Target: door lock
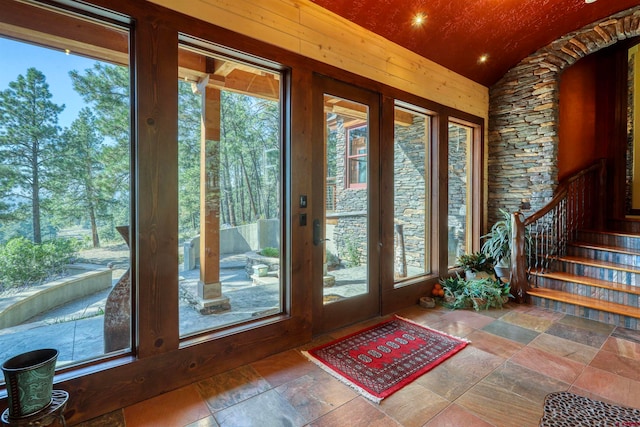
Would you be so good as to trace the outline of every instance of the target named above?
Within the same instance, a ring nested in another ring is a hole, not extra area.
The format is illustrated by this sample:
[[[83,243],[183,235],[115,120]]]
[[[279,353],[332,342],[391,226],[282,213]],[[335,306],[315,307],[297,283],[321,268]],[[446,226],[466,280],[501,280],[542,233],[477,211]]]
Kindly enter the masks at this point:
[[[321,238],[322,232],[322,228],[320,222],[320,220],[316,219],[314,219],[313,224],[313,243],[316,247],[317,246],[324,242],[330,240],[328,239],[323,239]]]

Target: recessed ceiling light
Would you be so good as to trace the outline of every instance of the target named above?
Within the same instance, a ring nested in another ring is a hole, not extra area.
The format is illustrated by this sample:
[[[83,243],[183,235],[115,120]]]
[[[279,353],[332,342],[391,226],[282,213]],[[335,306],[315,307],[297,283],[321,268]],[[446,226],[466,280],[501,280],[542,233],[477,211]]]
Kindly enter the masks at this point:
[[[594,3],[598,0],[585,0],[585,3],[590,4],[590,3]]]
[[[488,54],[484,54],[480,56],[478,60],[479,63],[485,63],[488,59]]]
[[[419,13],[415,15],[412,21],[412,25],[415,26],[419,26],[423,25],[427,18],[426,14],[423,13]]]

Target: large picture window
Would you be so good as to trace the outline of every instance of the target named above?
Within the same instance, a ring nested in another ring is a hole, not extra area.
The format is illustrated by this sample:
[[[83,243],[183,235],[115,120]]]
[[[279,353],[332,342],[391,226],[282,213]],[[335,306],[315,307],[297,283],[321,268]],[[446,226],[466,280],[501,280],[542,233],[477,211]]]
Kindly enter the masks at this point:
[[[430,249],[431,195],[430,189],[431,181],[430,167],[431,157],[430,153],[431,141],[431,116],[419,111],[415,106],[396,105],[394,115],[394,157],[393,161],[394,181],[394,279],[398,287],[408,279],[427,274],[431,271],[430,261],[431,253]]]
[[[9,3],[2,13],[5,19],[15,18],[21,25],[10,26],[10,34],[0,32],[2,63],[0,70],[0,360],[39,348],[59,349],[58,366],[74,364],[131,348],[131,283],[129,279],[130,251],[128,246],[130,221],[131,115],[129,60],[129,33],[127,29],[53,9],[21,3]],[[43,37],[44,31],[55,31],[57,37]],[[20,16],[30,16],[27,23]]]
[[[281,271],[283,256],[281,213],[281,84],[283,77],[278,70],[248,64],[238,59],[229,58],[216,52],[184,44],[179,49],[180,60],[178,93],[178,142],[179,232],[181,249],[179,295],[180,306],[179,327],[181,337],[207,330],[220,328],[281,313],[283,309],[283,276]]]
[[[448,267],[456,266],[456,260],[460,255],[472,252],[472,217],[473,209],[472,196],[473,184],[472,180],[474,128],[468,125],[451,121],[448,126]]]

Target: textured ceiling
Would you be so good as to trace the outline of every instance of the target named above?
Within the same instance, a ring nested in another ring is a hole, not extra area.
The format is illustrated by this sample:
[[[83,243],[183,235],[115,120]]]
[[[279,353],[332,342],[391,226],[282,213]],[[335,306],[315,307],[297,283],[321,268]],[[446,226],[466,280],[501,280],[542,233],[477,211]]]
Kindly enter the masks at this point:
[[[621,11],[640,5],[640,0],[600,0],[587,5],[584,0],[311,0],[315,3],[359,25],[454,71],[486,86],[491,86],[507,71],[525,57],[560,37],[575,30]],[[419,12],[428,17],[421,27],[412,26],[412,19]],[[478,62],[481,55],[488,55],[485,63]]]

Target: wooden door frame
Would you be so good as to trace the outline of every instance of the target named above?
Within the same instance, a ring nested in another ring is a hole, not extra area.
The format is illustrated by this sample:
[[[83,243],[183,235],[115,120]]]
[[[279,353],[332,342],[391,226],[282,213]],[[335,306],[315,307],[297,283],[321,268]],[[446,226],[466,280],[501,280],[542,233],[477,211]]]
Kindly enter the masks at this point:
[[[323,244],[314,247],[312,258],[312,279],[313,333],[317,334],[336,329],[340,327],[376,316],[380,313],[380,300],[381,296],[379,275],[380,239],[379,227],[380,215],[379,167],[380,151],[380,121],[381,103],[380,94],[340,81],[314,73],[312,103],[312,139],[314,143],[312,149],[313,166],[311,174],[314,187],[312,194],[313,204],[311,226],[313,220],[319,219],[323,227],[326,222],[325,215],[324,189],[325,175],[324,167],[325,163],[324,131],[325,127],[324,102],[324,95],[329,94],[369,106],[368,126],[369,132],[367,168],[368,172],[367,188],[368,194],[367,202],[368,208],[367,281],[369,291],[365,294],[328,304],[323,304]]]

